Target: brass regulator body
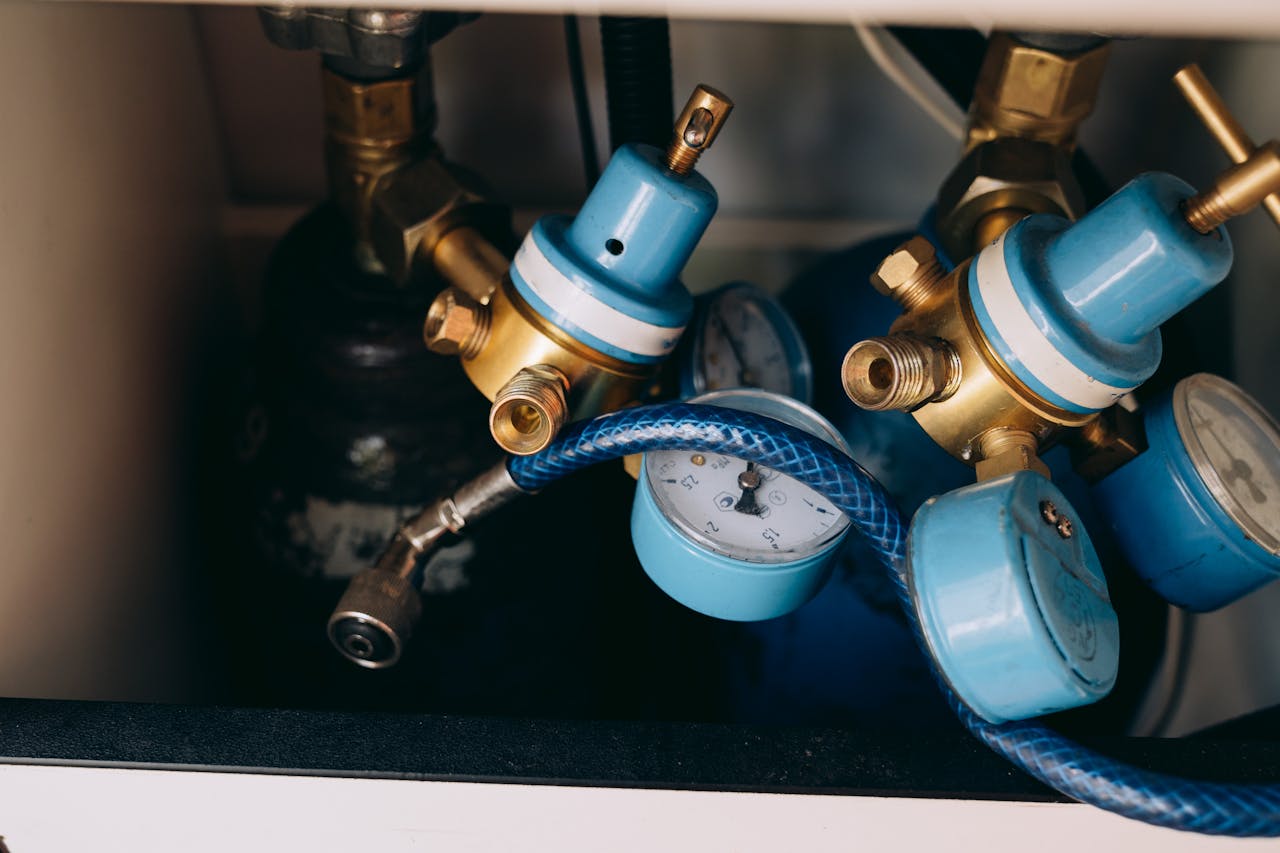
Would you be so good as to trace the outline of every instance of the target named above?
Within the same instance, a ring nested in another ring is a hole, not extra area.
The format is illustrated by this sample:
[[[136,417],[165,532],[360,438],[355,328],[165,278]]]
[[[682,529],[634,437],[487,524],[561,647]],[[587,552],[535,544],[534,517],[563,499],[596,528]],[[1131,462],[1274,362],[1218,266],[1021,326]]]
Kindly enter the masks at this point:
[[[434,352],[458,355],[473,384],[492,401],[489,427],[496,442],[508,452],[527,455],[546,447],[565,423],[611,411],[641,400],[679,339],[692,311],[692,298],[677,278],[717,208],[716,192],[693,168],[700,154],[710,146],[733,105],[728,98],[708,87],[698,86],[677,122],[675,138],[665,152],[639,144],[620,147],[576,217],[550,216],[539,220],[521,245],[510,268],[486,302],[456,287],[442,291],[430,308],[423,334]]]

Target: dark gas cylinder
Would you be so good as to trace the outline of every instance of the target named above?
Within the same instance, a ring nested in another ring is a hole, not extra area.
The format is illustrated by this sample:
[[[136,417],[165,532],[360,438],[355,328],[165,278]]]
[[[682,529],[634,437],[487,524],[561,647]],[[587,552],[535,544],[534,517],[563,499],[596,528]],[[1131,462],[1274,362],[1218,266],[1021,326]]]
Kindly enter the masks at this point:
[[[722,695],[709,623],[671,602],[647,582],[631,551],[628,528],[634,482],[617,466],[600,466],[501,511],[439,550],[426,565],[423,618],[401,662],[391,670],[367,671],[345,661],[329,646],[324,626],[349,577],[372,562],[404,517],[501,458],[487,430],[488,401],[468,382],[456,358],[433,355],[422,343],[421,328],[432,293],[399,287],[358,267],[346,226],[335,209],[323,205],[300,221],[278,244],[270,261],[264,292],[265,312],[253,394],[238,439],[242,501],[237,538],[223,545],[241,554],[229,576],[228,637],[240,702],[251,704],[543,716],[714,718]]]

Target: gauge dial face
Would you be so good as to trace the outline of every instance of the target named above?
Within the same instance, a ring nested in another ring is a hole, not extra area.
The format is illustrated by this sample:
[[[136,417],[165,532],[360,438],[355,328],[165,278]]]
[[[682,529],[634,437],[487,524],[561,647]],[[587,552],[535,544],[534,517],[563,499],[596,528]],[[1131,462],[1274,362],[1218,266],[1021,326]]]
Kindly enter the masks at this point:
[[[715,552],[747,563],[790,563],[821,551],[849,527],[849,519],[821,494],[796,480],[771,469],[724,455],[684,451],[658,451],[645,454],[645,475],[656,502],[666,517],[689,538]],[[848,452],[848,446],[834,427],[809,407],[783,395],[759,389],[736,389],[709,393],[689,400],[753,412],[788,423]]]
[[[742,285],[725,288],[708,304],[694,353],[694,386],[699,393],[735,387],[758,387],[804,400],[810,395],[810,367],[802,340],[785,312],[764,293],[751,286]]]
[[[1174,397],[1175,422],[1192,462],[1210,494],[1246,535],[1272,554],[1280,554],[1280,427],[1255,401],[1232,383],[1209,374],[1198,374],[1179,382]]]
[[[832,503],[811,488],[775,471],[724,455],[679,451],[663,451],[646,454],[645,465],[649,483],[659,507],[684,533],[715,552],[747,562],[766,563],[792,562],[817,552],[847,528],[849,521]]]

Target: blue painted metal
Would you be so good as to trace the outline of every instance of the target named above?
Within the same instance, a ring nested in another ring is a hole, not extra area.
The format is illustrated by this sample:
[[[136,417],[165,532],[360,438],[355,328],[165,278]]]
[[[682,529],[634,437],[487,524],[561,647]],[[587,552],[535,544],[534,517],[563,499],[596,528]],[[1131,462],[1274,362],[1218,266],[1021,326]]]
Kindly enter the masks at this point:
[[[1159,326],[1225,277],[1232,263],[1232,248],[1224,229],[1203,236],[1186,224],[1179,207],[1195,190],[1180,180],[1164,173],[1150,173],[1136,178],[1076,223],[1046,213],[1029,217],[1012,227],[1003,240],[1005,265],[1020,300],[1037,327],[1064,358],[1095,380],[1118,387],[1134,387],[1149,378],[1160,362]],[[1000,335],[979,292],[977,264],[969,271],[969,292],[980,327],[1018,378],[1057,406],[1082,413],[1093,409],[1053,394],[1018,358],[1015,346]]]
[[[529,237],[549,262],[586,296],[629,316],[660,327],[684,327],[692,313],[692,299],[678,277],[716,211],[718,200],[714,188],[697,172],[682,177],[667,170],[657,149],[641,145],[625,145],[616,152],[576,217],[546,216],[536,223]],[[572,315],[556,312],[541,300],[513,265],[512,283],[523,298],[554,324],[595,349],[633,363],[651,363],[662,358],[635,353],[596,338],[577,326]]]
[[[632,511],[632,542],[637,556],[649,577],[672,598],[695,611],[720,619],[745,622],[772,619],[795,610],[810,600],[827,581],[839,539],[823,551],[797,561],[778,564],[751,563],[712,552],[695,543],[672,525],[655,503],[646,472],[642,470]]]
[[[838,550],[848,531],[848,527],[819,551],[792,561],[765,564],[719,554],[692,540],[667,517],[656,503],[648,475],[649,457],[644,458],[632,512],[631,527],[633,547],[645,572],[668,596],[702,614],[731,621],[750,622],[772,619],[794,611],[815,596],[828,580]],[[779,405],[768,395],[753,389],[716,391],[690,401],[765,415],[812,434],[822,432],[844,452],[848,450],[832,425],[797,403],[794,408]]]
[[[906,579],[907,539],[904,520],[882,487],[848,456],[804,432],[751,413],[687,404],[670,404],[629,409],[570,426],[546,450],[530,456],[509,458],[507,467],[517,485],[535,491],[584,467],[633,453],[667,449],[725,453],[775,469],[820,491],[847,515],[885,571],[914,630],[920,631]],[[940,678],[939,683],[948,706],[977,739],[1027,773],[1068,796],[1130,818],[1173,829],[1239,837],[1280,836],[1280,784],[1226,784],[1198,781],[1146,770],[1103,755],[1034,720],[994,724],[982,719]],[[864,650],[854,647],[851,658]]]
[[[909,544],[909,586],[922,630],[942,674],[971,709],[991,723],[1028,718],[1088,704],[1105,696],[1115,683],[1119,657],[1119,628],[1099,562],[1088,535],[1063,493],[1040,474],[1024,471],[963,488],[925,503],[913,519]],[[1074,523],[1068,539],[1042,517],[1041,504],[1048,501]]]
[[[1092,490],[1095,502],[1103,512],[1128,560],[1143,580],[1168,602],[1195,612],[1213,611],[1280,577],[1280,558],[1249,539],[1214,498],[1192,461],[1173,414],[1176,387],[1144,407],[1144,421],[1149,449],[1098,483]]]
[[[703,366],[697,362],[701,351],[696,340],[704,334],[709,311],[712,305],[725,294],[731,291],[744,291],[747,299],[758,307],[782,344],[790,376],[791,390],[772,388],[767,389],[788,395],[808,405],[812,404],[813,392],[813,367],[805,341],[791,316],[778,300],[755,285],[744,281],[733,281],[695,297],[693,318],[689,332],[682,341],[676,355],[679,374],[679,395],[683,400],[711,390],[698,378]],[[750,347],[752,343],[748,340],[739,344]]]

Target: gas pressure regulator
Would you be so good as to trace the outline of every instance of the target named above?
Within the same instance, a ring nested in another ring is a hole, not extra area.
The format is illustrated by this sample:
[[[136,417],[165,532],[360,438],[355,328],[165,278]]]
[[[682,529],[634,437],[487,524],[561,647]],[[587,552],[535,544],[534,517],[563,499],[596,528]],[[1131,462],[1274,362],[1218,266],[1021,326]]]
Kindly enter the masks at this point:
[[[841,376],[849,399],[866,410],[906,410],[943,449],[975,467],[979,483],[926,503],[912,520],[911,592],[930,648],[954,688],[989,721],[1027,716],[1093,701],[1109,690],[1118,652],[1115,619],[1092,546],[1067,499],[1049,484],[1039,451],[1068,434],[1085,449],[1083,470],[1111,515],[1123,546],[1146,581],[1173,603],[1199,610],[1221,606],[1277,575],[1280,450],[1275,424],[1238,389],[1215,377],[1193,376],[1147,410],[1144,424],[1116,406],[1154,373],[1161,359],[1160,325],[1225,278],[1234,258],[1224,223],[1262,203],[1280,225],[1280,144],[1273,140],[1255,148],[1194,65],[1174,79],[1236,163],[1201,193],[1168,173],[1142,174],[1076,222],[1046,213],[1023,218],[950,273],[944,271],[925,238],[914,238],[885,259],[871,279],[877,289],[894,297],[905,309],[884,337],[862,340],[847,352]]]
[[[693,312],[693,300],[678,277],[717,209],[717,192],[693,167],[702,153],[711,146],[733,106],[731,99],[706,86],[698,86],[676,122],[674,138],[664,152],[646,145],[625,145],[618,149],[576,217],[546,216],[536,223],[519,248],[508,274],[484,303],[453,287],[443,291],[430,307],[423,334],[432,351],[458,355],[471,382],[493,402],[488,423],[494,439],[505,451],[522,456],[545,448],[565,423],[612,411],[641,399],[668,355],[674,350]]]

